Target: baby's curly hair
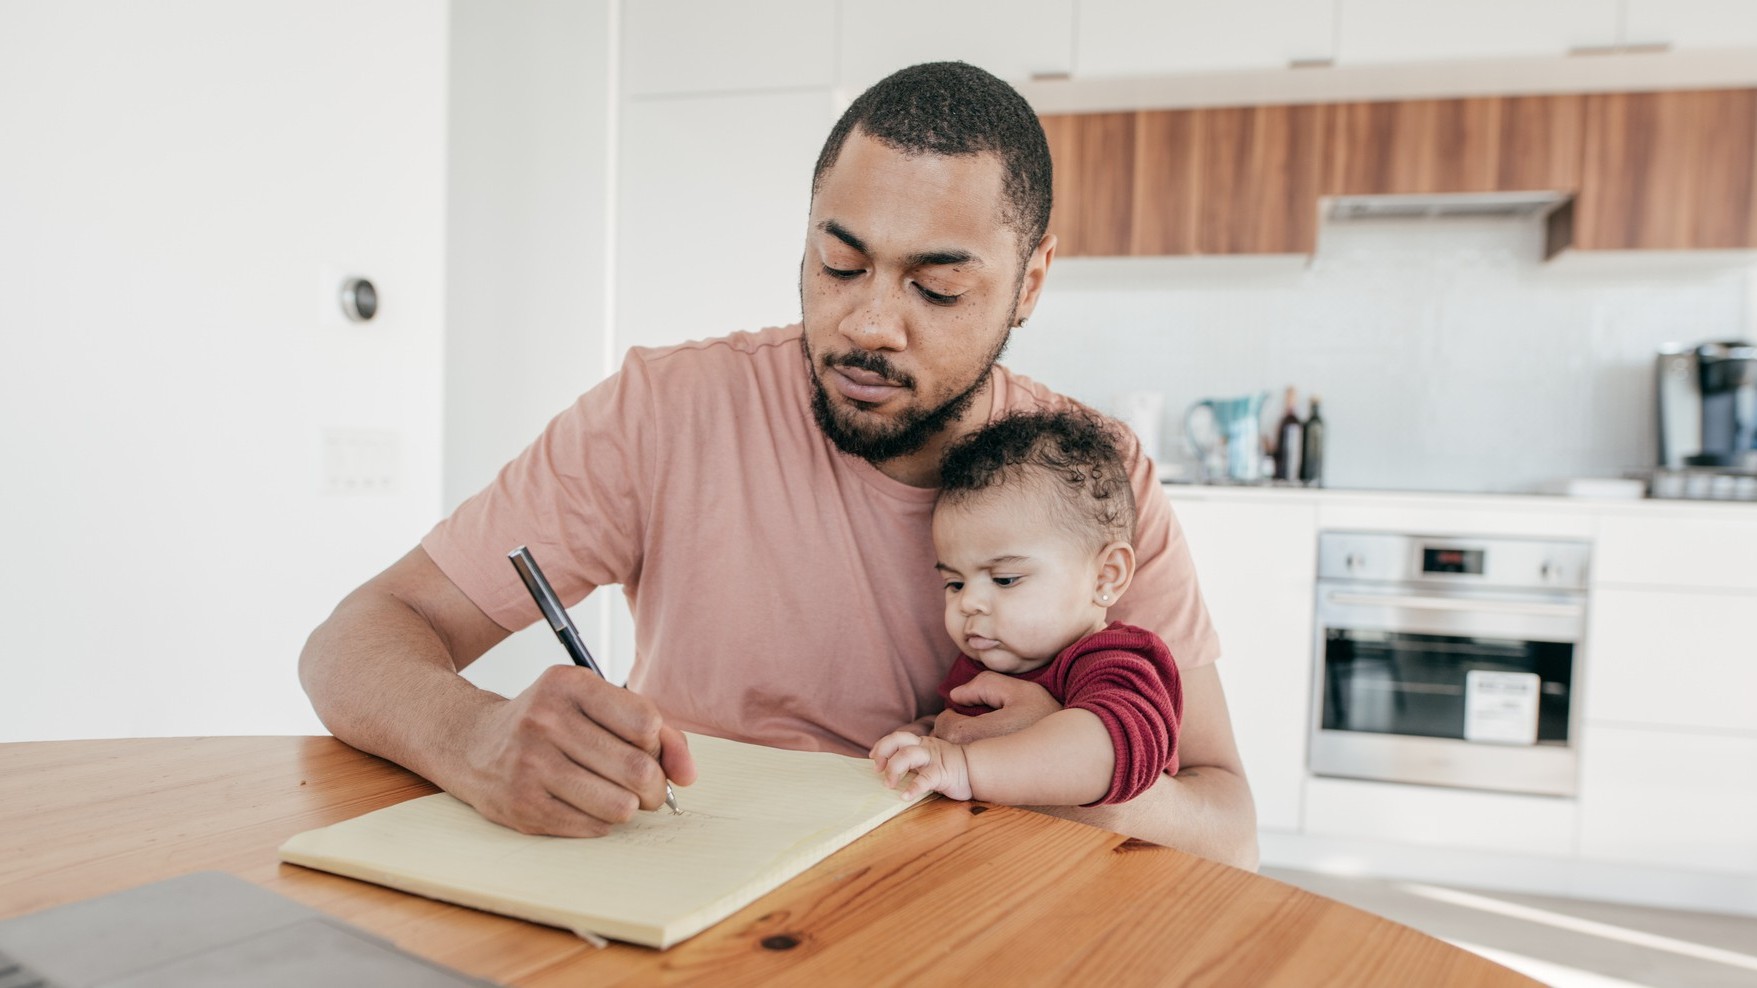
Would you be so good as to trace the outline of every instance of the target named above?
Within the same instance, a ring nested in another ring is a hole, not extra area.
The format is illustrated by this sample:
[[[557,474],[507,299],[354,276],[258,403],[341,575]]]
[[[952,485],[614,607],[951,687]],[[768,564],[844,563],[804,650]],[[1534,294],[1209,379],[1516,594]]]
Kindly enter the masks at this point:
[[[942,460],[940,504],[959,504],[995,487],[1018,483],[1035,484],[1051,495],[1056,520],[1079,538],[1091,540],[1095,548],[1116,540],[1133,542],[1135,522],[1135,503],[1127,467],[1113,426],[1088,409],[1018,412],[1002,417],[951,445]]]

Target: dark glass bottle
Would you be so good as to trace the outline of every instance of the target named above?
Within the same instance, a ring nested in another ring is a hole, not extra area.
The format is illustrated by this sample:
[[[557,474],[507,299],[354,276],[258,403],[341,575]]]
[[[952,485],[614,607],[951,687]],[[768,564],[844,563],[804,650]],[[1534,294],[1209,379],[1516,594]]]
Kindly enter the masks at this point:
[[[1298,477],[1302,482],[1311,486],[1322,486],[1325,437],[1325,427],[1320,415],[1320,397],[1314,394],[1310,401],[1310,413],[1303,426],[1303,453],[1298,471]]]
[[[1299,480],[1301,464],[1303,460],[1303,428],[1295,409],[1296,393],[1294,388],[1290,387],[1286,390],[1285,412],[1276,430],[1273,460],[1273,479],[1283,481]]]

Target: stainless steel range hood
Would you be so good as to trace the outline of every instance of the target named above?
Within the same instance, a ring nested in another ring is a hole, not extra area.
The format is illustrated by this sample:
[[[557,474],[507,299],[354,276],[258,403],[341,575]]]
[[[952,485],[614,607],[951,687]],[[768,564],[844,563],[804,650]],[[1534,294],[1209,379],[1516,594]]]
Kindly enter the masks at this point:
[[[1550,191],[1405,195],[1367,195],[1327,197],[1322,200],[1322,215],[1329,221],[1455,218],[1542,218],[1570,200],[1570,194]]]

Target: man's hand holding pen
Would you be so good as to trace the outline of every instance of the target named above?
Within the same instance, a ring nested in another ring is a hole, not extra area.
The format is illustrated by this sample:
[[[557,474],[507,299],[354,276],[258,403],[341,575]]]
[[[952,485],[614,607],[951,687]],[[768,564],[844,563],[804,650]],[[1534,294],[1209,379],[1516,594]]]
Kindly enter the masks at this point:
[[[517,698],[501,701],[476,723],[472,737],[463,740],[471,779],[453,790],[489,819],[521,832],[573,837],[600,836],[641,810],[654,810],[666,804],[667,779],[686,786],[696,779],[696,768],[682,733],[665,725],[654,704],[638,695],[609,683],[586,667],[557,665],[548,669]]]

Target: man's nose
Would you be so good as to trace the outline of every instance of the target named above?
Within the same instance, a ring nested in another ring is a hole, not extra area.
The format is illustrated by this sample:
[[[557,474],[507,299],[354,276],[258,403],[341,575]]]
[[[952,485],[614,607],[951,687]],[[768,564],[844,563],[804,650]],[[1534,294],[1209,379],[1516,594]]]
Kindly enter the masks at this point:
[[[849,314],[843,325],[843,334],[850,342],[863,349],[900,351],[905,348],[907,338],[903,311],[906,300],[902,286],[888,285],[875,277],[872,281],[870,292],[857,308]]]

